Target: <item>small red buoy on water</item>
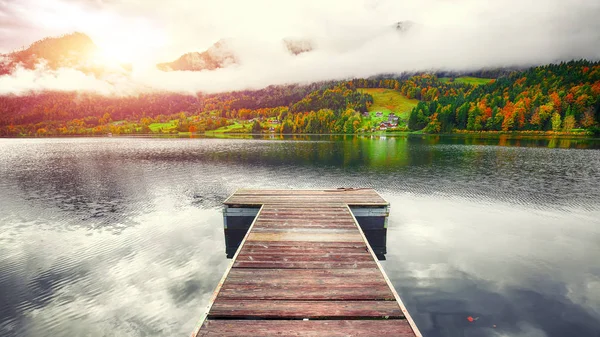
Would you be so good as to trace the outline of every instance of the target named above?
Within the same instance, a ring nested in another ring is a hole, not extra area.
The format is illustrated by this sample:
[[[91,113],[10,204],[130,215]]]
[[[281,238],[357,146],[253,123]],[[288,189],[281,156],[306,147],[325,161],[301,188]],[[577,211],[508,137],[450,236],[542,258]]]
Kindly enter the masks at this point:
[[[480,317],[475,317],[475,318],[471,316],[468,316],[467,319],[469,322],[473,322],[478,320],[479,318]]]

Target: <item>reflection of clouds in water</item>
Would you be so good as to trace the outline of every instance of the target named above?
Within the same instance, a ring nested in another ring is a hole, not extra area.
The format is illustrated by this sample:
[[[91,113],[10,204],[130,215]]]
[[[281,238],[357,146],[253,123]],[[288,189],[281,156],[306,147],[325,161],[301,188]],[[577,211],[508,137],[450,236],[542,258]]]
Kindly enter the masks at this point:
[[[210,297],[228,262],[224,257],[221,215],[218,211],[187,208],[177,213],[161,210],[143,215],[134,220],[142,225],[125,230],[119,235],[78,230],[73,232],[30,231],[23,235],[23,240],[3,249],[7,252],[22,251],[29,259],[27,276],[19,282],[32,286],[36,281],[35,274],[54,273],[53,282],[46,292],[38,294],[44,301],[35,298],[29,299],[40,304],[13,303],[18,311],[25,305],[32,308],[21,313],[20,321],[14,328],[15,335],[41,336],[46,335],[63,335],[124,336],[189,334],[201,316]],[[0,263],[6,266],[11,262],[5,256]],[[66,271],[79,270],[77,274],[60,273]],[[53,324],[66,321],[70,324]],[[4,327],[5,333],[9,333],[8,327]]]
[[[388,256],[384,266],[423,331],[431,330],[432,335],[473,330],[477,333],[487,335],[493,333],[487,330],[495,324],[494,334],[509,328],[508,335],[525,336],[546,336],[543,331],[554,331],[548,336],[558,336],[567,331],[589,334],[600,329],[600,317],[598,288],[600,273],[596,265],[600,250],[600,213],[580,210],[565,211],[541,210],[523,206],[498,203],[474,203],[467,199],[405,195],[383,195],[392,204],[388,234]],[[468,324],[465,318],[470,315],[482,317],[474,324]]]
[[[600,275],[600,271],[596,271],[595,275],[587,273],[581,276],[584,278],[583,282],[576,284],[570,284],[567,289],[567,297],[572,301],[587,306],[590,310],[594,310],[597,316],[600,317]]]
[[[199,319],[226,265],[219,205],[235,188],[328,188],[344,186],[375,187],[392,203],[386,269],[426,336],[528,336],[544,331],[551,337],[558,336],[567,329],[584,337],[600,324],[599,269],[592,257],[600,255],[599,192],[597,175],[600,151],[590,151],[437,144],[419,136],[374,141],[349,137],[347,142],[331,141],[306,142],[200,139],[138,139],[102,138],[1,140],[0,153],[0,301],[0,335],[137,336],[187,335]],[[465,321],[469,314],[479,318],[474,324]]]
[[[547,337],[546,333],[539,328],[532,325],[526,322],[518,322],[518,332],[514,331],[510,333],[500,333],[496,332],[491,336],[498,337]]]

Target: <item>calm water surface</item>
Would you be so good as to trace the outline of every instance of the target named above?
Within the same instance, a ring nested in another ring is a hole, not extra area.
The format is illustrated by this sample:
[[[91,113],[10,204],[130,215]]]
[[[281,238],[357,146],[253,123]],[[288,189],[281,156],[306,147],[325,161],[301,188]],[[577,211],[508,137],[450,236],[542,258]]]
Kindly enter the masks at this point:
[[[221,202],[238,187],[271,188],[375,187],[392,204],[385,269],[425,336],[600,336],[600,145],[584,141],[496,140],[477,141],[444,137],[352,138],[325,137],[308,140],[138,139],[131,138],[75,139],[0,139],[0,336],[187,336],[201,317],[215,287],[228,264],[224,253]]]

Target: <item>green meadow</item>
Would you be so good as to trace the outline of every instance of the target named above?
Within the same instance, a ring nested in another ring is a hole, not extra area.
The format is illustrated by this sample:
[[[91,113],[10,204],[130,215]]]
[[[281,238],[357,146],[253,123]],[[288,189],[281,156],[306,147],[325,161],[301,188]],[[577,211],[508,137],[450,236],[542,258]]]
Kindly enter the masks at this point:
[[[486,78],[468,77],[458,77],[453,79],[449,77],[443,77],[438,79],[440,80],[440,81],[445,83],[452,82],[465,84],[478,85],[483,85],[491,82],[493,80],[491,79]]]
[[[369,118],[363,120],[363,124],[370,123],[374,126],[388,119],[388,115],[393,112],[399,117],[399,125],[406,124],[411,110],[416,106],[419,101],[415,99],[410,99],[395,90],[380,88],[367,88],[363,89],[357,89],[362,92],[370,94],[373,98],[374,102],[368,109],[370,116]],[[382,116],[377,118],[376,114],[378,112],[382,112]]]

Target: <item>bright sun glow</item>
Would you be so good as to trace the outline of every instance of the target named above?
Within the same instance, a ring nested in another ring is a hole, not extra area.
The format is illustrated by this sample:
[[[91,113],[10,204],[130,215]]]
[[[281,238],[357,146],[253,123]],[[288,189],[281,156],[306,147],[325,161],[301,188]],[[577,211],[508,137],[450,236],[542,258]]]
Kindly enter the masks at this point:
[[[142,55],[136,55],[135,50],[123,46],[115,45],[110,46],[104,46],[100,47],[94,56],[94,61],[99,64],[111,66],[112,65],[117,65],[125,63],[131,63],[139,59]]]
[[[134,22],[125,22],[114,19],[114,26],[96,30],[90,34],[98,49],[94,61],[99,64],[110,66],[126,64],[132,64],[139,65],[153,62],[157,51],[164,47],[167,41],[165,34],[158,28],[148,22],[132,21]]]

